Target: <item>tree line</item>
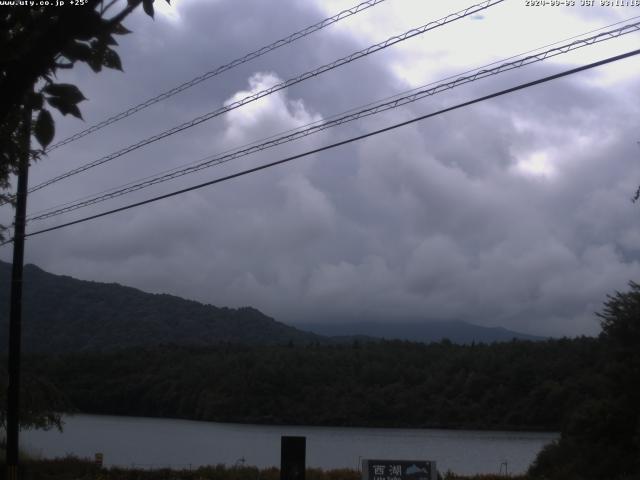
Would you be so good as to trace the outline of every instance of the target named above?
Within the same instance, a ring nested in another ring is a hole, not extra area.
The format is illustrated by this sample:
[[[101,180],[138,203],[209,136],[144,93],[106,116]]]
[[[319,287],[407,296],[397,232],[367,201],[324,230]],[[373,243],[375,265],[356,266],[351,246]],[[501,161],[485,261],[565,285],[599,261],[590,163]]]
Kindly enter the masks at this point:
[[[399,341],[327,346],[256,346],[222,345],[203,348],[178,346],[127,349],[109,353],[86,353],[50,356],[29,356],[25,367],[35,376],[48,379],[67,395],[69,404],[78,411],[87,413],[165,417],[228,422],[358,426],[560,430],[564,419],[579,401],[602,388],[602,380],[596,370],[602,344],[592,337],[539,342],[519,341],[491,344],[456,345],[446,341],[429,345]]]

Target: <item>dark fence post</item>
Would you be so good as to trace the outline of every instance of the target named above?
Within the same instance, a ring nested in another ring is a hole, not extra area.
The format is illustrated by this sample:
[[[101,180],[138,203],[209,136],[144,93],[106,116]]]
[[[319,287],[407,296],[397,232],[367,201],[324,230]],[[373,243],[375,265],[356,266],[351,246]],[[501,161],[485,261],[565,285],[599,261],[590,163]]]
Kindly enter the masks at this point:
[[[19,444],[20,380],[22,302],[24,249],[29,162],[30,158],[30,146],[32,110],[27,96],[23,109],[23,116],[21,128],[21,148],[18,170],[13,248],[9,318],[8,373],[7,402],[6,435],[7,446],[6,451],[7,480],[16,480],[20,479],[19,458]]]
[[[280,480],[305,480],[306,460],[306,437],[292,436],[283,436],[281,439],[281,457]]]

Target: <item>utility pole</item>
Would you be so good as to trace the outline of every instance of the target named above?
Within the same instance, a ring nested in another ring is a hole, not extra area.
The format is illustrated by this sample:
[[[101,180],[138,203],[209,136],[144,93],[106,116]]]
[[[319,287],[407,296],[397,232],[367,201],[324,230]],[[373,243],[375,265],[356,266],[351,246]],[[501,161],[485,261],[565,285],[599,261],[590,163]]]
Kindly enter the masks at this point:
[[[6,453],[7,471],[7,480],[18,480],[19,470],[19,428],[21,333],[23,277],[24,249],[28,179],[28,174],[30,155],[30,145],[32,114],[32,109],[30,105],[30,95],[28,95],[23,106],[23,116],[21,124],[20,140],[21,144],[18,172],[13,243],[13,255],[11,287],[9,335],[8,376],[7,403],[7,449]]]

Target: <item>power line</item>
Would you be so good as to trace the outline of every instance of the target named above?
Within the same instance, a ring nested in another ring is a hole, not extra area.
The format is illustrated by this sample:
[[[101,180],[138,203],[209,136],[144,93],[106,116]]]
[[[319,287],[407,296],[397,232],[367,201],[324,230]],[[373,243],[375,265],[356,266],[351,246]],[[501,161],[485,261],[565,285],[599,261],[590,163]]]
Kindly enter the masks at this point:
[[[308,123],[302,127],[286,130],[218,153],[219,156],[262,143],[280,136],[306,128],[320,123],[324,123],[343,115],[390,100],[419,91],[438,82],[431,83],[402,92],[367,104],[352,108],[341,113],[335,114],[323,119]],[[439,82],[457,78],[461,76],[505,62],[526,55],[575,39],[640,18],[640,16],[634,16],[576,35],[559,40],[534,49],[529,50],[485,65],[469,69],[463,72],[443,78]],[[137,183],[156,178],[208,160],[215,156],[210,155],[201,159],[166,170],[114,187],[104,190],[95,194],[87,195],[78,199],[66,202],[40,210],[32,214],[32,220],[37,215],[80,202],[113,192],[122,188],[134,185]]]
[[[358,141],[439,115],[524,89],[580,72],[607,64],[640,54],[640,48],[632,51],[558,73],[525,83],[465,102],[449,107],[377,130],[305,152],[276,161],[262,165],[233,174],[152,198],[62,224],[28,233],[26,237],[33,236],[75,225],[151,203],[233,179],[317,153]],[[4,245],[13,241],[11,238],[0,245]]]
[[[441,26],[466,17],[500,3],[505,0],[486,0],[419,27],[411,29],[400,35],[391,37],[384,41],[373,45],[310,71],[277,84],[269,88],[248,96],[240,100],[222,107],[177,126],[128,146],[120,150],[48,180],[30,188],[29,194],[59,181],[115,159],[149,144],[197,125],[259,99],[321,74],[339,67],[403,41],[425,33]]]
[[[118,121],[128,117],[154,104],[169,98],[202,82],[281,47],[292,43],[315,32],[381,3],[386,0],[368,0],[348,9],[344,10],[313,25],[307,27],[290,35],[258,49],[232,61],[216,68],[153,97],[120,113],[110,117],[98,123],[60,141],[47,148],[48,152],[86,136]]]
[[[266,142],[226,153],[208,157],[197,163],[181,169],[176,169],[136,182],[112,189],[108,192],[51,208],[42,213],[34,214],[29,217],[29,221],[46,219],[111,199],[217,165],[314,134],[324,130],[399,107],[462,85],[551,58],[587,46],[622,36],[629,33],[640,31],[640,21],[605,32],[513,61],[501,64],[491,69],[482,69],[471,75],[461,76],[450,82],[440,83],[433,87],[413,90],[411,94],[395,98],[382,103],[372,104],[366,108],[319,123],[315,122],[310,126],[304,127],[282,136],[270,139]]]
[[[331,120],[343,115],[415,92],[437,83],[439,82],[429,82],[431,83],[424,85],[389,96],[330,116],[322,119],[307,123],[303,127],[299,127],[276,133],[218,153],[219,156],[228,153],[251,146],[255,145],[288,133],[297,131],[304,128]],[[478,70],[488,68],[493,65],[520,57],[572,40],[618,25],[640,18],[640,15],[631,17],[606,25],[569,37],[499,60],[452,75],[450,75],[439,80],[441,82],[459,77]],[[54,206],[45,208],[34,213],[36,215],[89,199],[144,181],[194,165],[212,158],[211,154],[201,159],[184,164],[144,177],[126,183],[119,186],[113,187],[70,201],[65,202]]]

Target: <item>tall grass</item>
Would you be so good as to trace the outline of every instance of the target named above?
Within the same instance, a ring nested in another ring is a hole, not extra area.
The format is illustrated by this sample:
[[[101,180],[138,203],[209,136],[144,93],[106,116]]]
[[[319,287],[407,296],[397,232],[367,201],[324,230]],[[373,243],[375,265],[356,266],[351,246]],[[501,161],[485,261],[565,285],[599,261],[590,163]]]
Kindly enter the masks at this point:
[[[278,468],[272,468],[260,469],[256,467],[228,467],[224,465],[205,466],[192,469],[171,469],[167,468],[159,469],[125,468],[114,467],[110,468],[101,468],[91,461],[73,456],[68,456],[64,458],[50,459],[43,459],[25,458],[21,464],[22,480],[280,480],[280,472]],[[306,480],[360,480],[360,472],[350,469],[336,469],[332,470],[312,469],[306,469]],[[447,471],[441,478],[445,480],[504,480],[508,478],[512,480],[526,480],[524,476],[477,475],[473,476],[459,476]],[[6,470],[3,456],[0,466],[0,480],[6,480]]]

